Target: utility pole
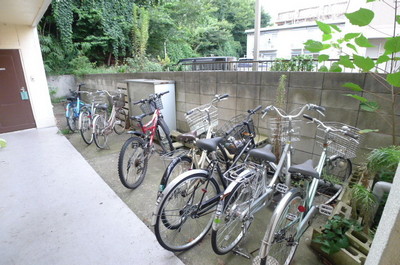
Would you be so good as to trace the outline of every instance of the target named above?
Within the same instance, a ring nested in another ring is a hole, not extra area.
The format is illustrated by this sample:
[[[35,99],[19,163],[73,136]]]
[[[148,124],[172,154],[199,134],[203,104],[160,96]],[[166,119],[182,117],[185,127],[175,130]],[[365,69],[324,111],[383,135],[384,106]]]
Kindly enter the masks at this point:
[[[254,40],[253,60],[258,62],[259,58],[259,45],[260,29],[261,13],[261,9],[260,0],[256,0],[255,5],[255,21]],[[258,63],[253,63],[253,71],[257,71],[258,69]]]

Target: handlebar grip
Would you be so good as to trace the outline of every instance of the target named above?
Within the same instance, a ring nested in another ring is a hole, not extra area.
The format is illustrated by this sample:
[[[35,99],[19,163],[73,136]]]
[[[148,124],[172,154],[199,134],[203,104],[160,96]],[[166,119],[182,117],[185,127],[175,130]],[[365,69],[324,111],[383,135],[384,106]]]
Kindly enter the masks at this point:
[[[170,92],[171,91],[164,91],[166,92],[162,92],[158,94],[160,96],[164,95]]]
[[[314,119],[314,118],[306,114],[303,114],[303,117],[306,119],[313,121]]]
[[[249,110],[248,109],[248,113],[253,114],[254,114],[259,111],[262,107],[262,105],[257,106],[255,109]]]
[[[191,109],[193,110],[188,110],[190,111],[186,112],[186,115],[189,115],[193,113],[194,111],[194,109]]]
[[[347,136],[348,136],[354,139],[358,139],[360,137],[358,135],[348,131],[343,134]]]
[[[217,97],[219,101],[220,100],[225,99],[229,97],[229,94],[222,94],[224,95],[220,95]]]
[[[137,104],[145,102],[145,100],[143,99],[140,100],[132,103],[133,105],[137,105]]]

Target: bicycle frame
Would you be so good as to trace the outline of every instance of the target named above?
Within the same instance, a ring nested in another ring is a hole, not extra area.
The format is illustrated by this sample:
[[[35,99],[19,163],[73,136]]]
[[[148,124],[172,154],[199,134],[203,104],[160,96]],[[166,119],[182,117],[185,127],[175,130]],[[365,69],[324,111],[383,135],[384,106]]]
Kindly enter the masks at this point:
[[[149,145],[152,146],[153,144],[154,139],[160,115],[161,115],[161,111],[158,109],[156,109],[153,114],[151,120],[145,124],[144,124],[140,121],[138,122],[141,129],[143,135],[149,139]]]

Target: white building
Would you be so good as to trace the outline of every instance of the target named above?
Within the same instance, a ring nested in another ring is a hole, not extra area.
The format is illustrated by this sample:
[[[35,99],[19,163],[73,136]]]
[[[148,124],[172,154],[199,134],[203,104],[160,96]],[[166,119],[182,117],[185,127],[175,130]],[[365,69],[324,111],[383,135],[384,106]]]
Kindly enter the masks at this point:
[[[55,126],[55,121],[49,94],[43,62],[37,30],[36,26],[44,14],[52,0],[1,0],[0,17],[0,133],[14,131],[31,128],[39,128]]]
[[[370,41],[376,47],[365,49],[359,49],[360,53],[372,58],[376,58],[382,55],[385,38],[392,36],[393,33],[394,9],[381,1],[366,4],[366,0],[330,0],[308,1],[297,1],[287,0],[281,6],[275,6],[271,0],[266,0],[265,10],[270,13],[274,25],[260,30],[259,56],[260,60],[272,60],[276,58],[282,58],[289,59],[293,56],[310,53],[304,49],[304,42],[310,39],[320,41],[322,41],[322,33],[316,24],[316,20],[329,24],[336,24],[343,32],[343,34],[350,32],[362,32]],[[354,12],[361,7],[365,7],[374,11],[375,16],[369,27],[360,27],[351,25],[343,14]],[[254,46],[254,29],[246,30],[247,38],[247,58],[254,58],[253,54]],[[325,54],[329,54],[331,59],[338,58],[338,52],[331,49],[323,52]],[[388,1],[394,6],[394,1]]]

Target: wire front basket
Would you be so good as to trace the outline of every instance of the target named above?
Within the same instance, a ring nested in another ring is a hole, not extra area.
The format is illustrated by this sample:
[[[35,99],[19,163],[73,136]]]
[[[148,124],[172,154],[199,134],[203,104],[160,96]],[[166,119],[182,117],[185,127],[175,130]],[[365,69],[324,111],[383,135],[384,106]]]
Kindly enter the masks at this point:
[[[291,141],[293,142],[298,141],[300,140],[299,135],[300,127],[297,123],[301,120],[292,120],[291,122],[291,126],[289,126],[289,121],[285,120],[280,117],[269,117],[267,120],[267,127],[269,131],[269,135],[272,142],[276,142],[274,141],[278,140],[281,142],[285,142],[289,140],[289,134],[291,131]]]
[[[356,157],[356,153],[358,149],[359,144],[363,141],[364,136],[359,133],[360,129],[353,127],[347,125],[342,123],[336,122],[326,122],[325,125],[334,128],[338,129],[342,129],[346,128],[346,130],[350,133],[358,136],[358,139],[355,139],[340,132],[329,132],[327,146],[327,151],[328,155],[338,155],[348,159]],[[326,133],[323,127],[317,126],[317,132],[316,139],[319,144],[323,146]]]
[[[119,93],[117,94],[112,96],[111,98],[112,104],[116,106],[114,107],[121,108],[125,106],[125,94],[121,93]]]
[[[256,137],[256,131],[254,125],[254,123],[252,119],[249,120],[248,124],[243,123],[248,116],[244,114],[241,114],[234,117],[230,120],[226,122],[220,127],[216,133],[217,137],[218,136],[224,137],[224,141],[223,143],[226,149],[232,154],[237,154],[241,151],[241,147],[243,147],[249,137]]]
[[[148,115],[153,114],[156,108],[161,110],[162,108],[163,110],[163,106],[162,102],[161,97],[154,97],[156,98],[151,98],[140,105],[140,110],[141,108],[142,112]]]
[[[190,114],[186,115],[185,116],[186,120],[191,131],[196,131],[198,135],[199,135],[207,131],[209,127],[213,128],[217,126],[218,124],[218,109],[213,105],[210,106],[210,104],[206,104],[195,108],[190,111]],[[208,114],[210,118],[210,123],[208,119],[208,118]]]

